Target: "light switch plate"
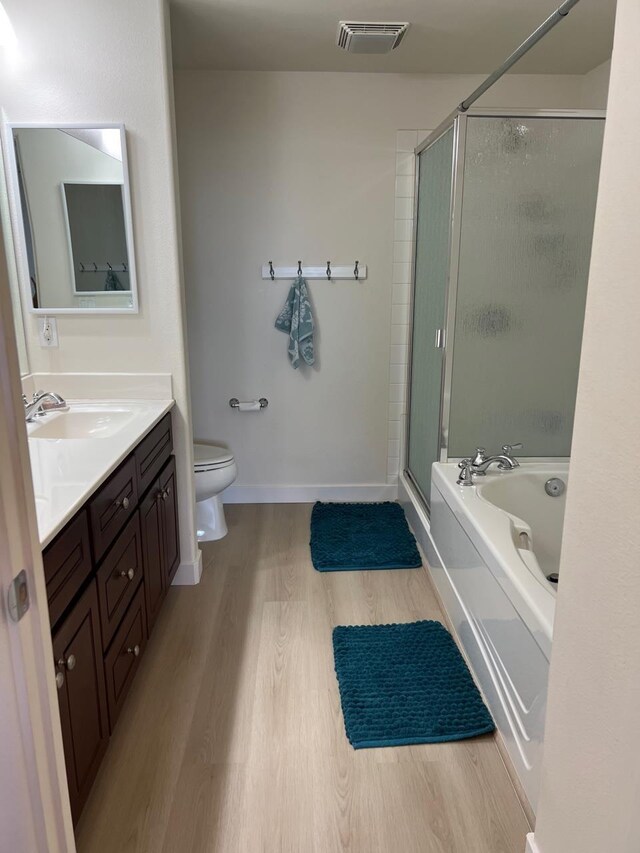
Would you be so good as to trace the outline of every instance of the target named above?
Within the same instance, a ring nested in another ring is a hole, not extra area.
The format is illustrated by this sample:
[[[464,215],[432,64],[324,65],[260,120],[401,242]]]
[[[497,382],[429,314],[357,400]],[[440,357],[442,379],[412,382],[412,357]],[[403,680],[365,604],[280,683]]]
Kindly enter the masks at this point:
[[[29,608],[30,603],[26,572],[23,569],[13,580],[9,586],[8,595],[8,607],[11,618],[14,622],[18,622],[25,615]]]
[[[50,347],[57,348],[59,345],[58,340],[57,323],[55,318],[43,317],[38,322],[39,341],[41,347],[50,348]]]

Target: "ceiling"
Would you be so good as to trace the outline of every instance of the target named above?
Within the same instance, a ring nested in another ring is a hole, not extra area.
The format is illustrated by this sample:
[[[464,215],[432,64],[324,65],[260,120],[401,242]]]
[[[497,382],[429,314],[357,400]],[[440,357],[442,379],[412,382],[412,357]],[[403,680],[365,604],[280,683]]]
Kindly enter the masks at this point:
[[[178,68],[245,70],[280,70],[439,73],[490,73],[560,4],[561,0],[171,0],[174,65]],[[517,65],[519,73],[585,73],[610,57],[616,0],[581,0],[566,18]],[[408,21],[412,24],[400,47],[391,54],[371,56],[349,54],[335,46],[337,21],[349,19],[357,21]]]

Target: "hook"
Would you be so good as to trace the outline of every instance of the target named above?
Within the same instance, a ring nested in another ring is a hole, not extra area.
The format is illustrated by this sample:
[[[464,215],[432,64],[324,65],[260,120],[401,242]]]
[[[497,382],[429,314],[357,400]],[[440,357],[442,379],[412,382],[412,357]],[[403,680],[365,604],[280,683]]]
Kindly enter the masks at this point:
[[[272,261],[269,261],[269,273],[272,281],[276,280],[275,279],[275,274]]]
[[[92,271],[97,272],[98,270],[97,263],[93,262],[94,270]]]
[[[80,267],[82,272],[85,272],[85,267],[83,263],[81,261],[80,263]]]
[[[123,272],[127,272],[127,265],[124,261],[122,264],[123,268]]]
[[[331,272],[330,261],[327,261],[327,265],[326,272],[327,278],[330,282],[331,278]]]
[[[113,271],[113,268],[111,264],[107,261],[107,265],[110,271]]]
[[[354,273],[354,277],[356,281],[359,279],[359,262],[357,259],[355,262]]]
[[[302,277],[303,271],[302,272],[301,260],[298,261],[298,266],[297,273],[299,277]]]

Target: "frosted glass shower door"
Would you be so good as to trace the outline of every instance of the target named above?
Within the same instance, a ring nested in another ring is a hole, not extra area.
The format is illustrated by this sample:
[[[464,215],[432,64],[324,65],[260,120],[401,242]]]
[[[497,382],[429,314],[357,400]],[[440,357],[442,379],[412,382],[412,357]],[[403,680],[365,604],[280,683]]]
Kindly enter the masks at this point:
[[[436,333],[444,328],[450,253],[452,172],[454,133],[453,127],[419,155],[419,173],[412,340],[408,451],[408,472],[428,503],[430,491],[431,464],[439,459],[441,424],[441,401],[443,350],[436,347]]]
[[[467,121],[451,391],[448,456],[453,458],[471,455],[478,444],[495,453],[503,443],[523,442],[524,447],[517,456],[569,456],[604,123],[600,118],[552,117],[495,117],[469,116]]]

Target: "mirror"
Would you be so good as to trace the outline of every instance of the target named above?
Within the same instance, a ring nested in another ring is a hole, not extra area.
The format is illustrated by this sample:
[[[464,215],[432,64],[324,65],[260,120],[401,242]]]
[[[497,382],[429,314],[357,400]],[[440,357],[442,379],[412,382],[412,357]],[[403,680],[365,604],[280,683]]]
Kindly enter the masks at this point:
[[[5,164],[4,153],[0,149],[0,228],[2,232],[2,241],[5,254],[7,269],[18,352],[20,373],[22,377],[30,374],[26,340],[24,329],[21,302],[15,256],[15,243],[11,221]]]
[[[26,301],[34,314],[137,312],[138,308],[124,127],[120,125],[84,126],[33,126],[11,125],[9,160],[11,164],[15,230],[21,239],[17,241],[19,273]]]

